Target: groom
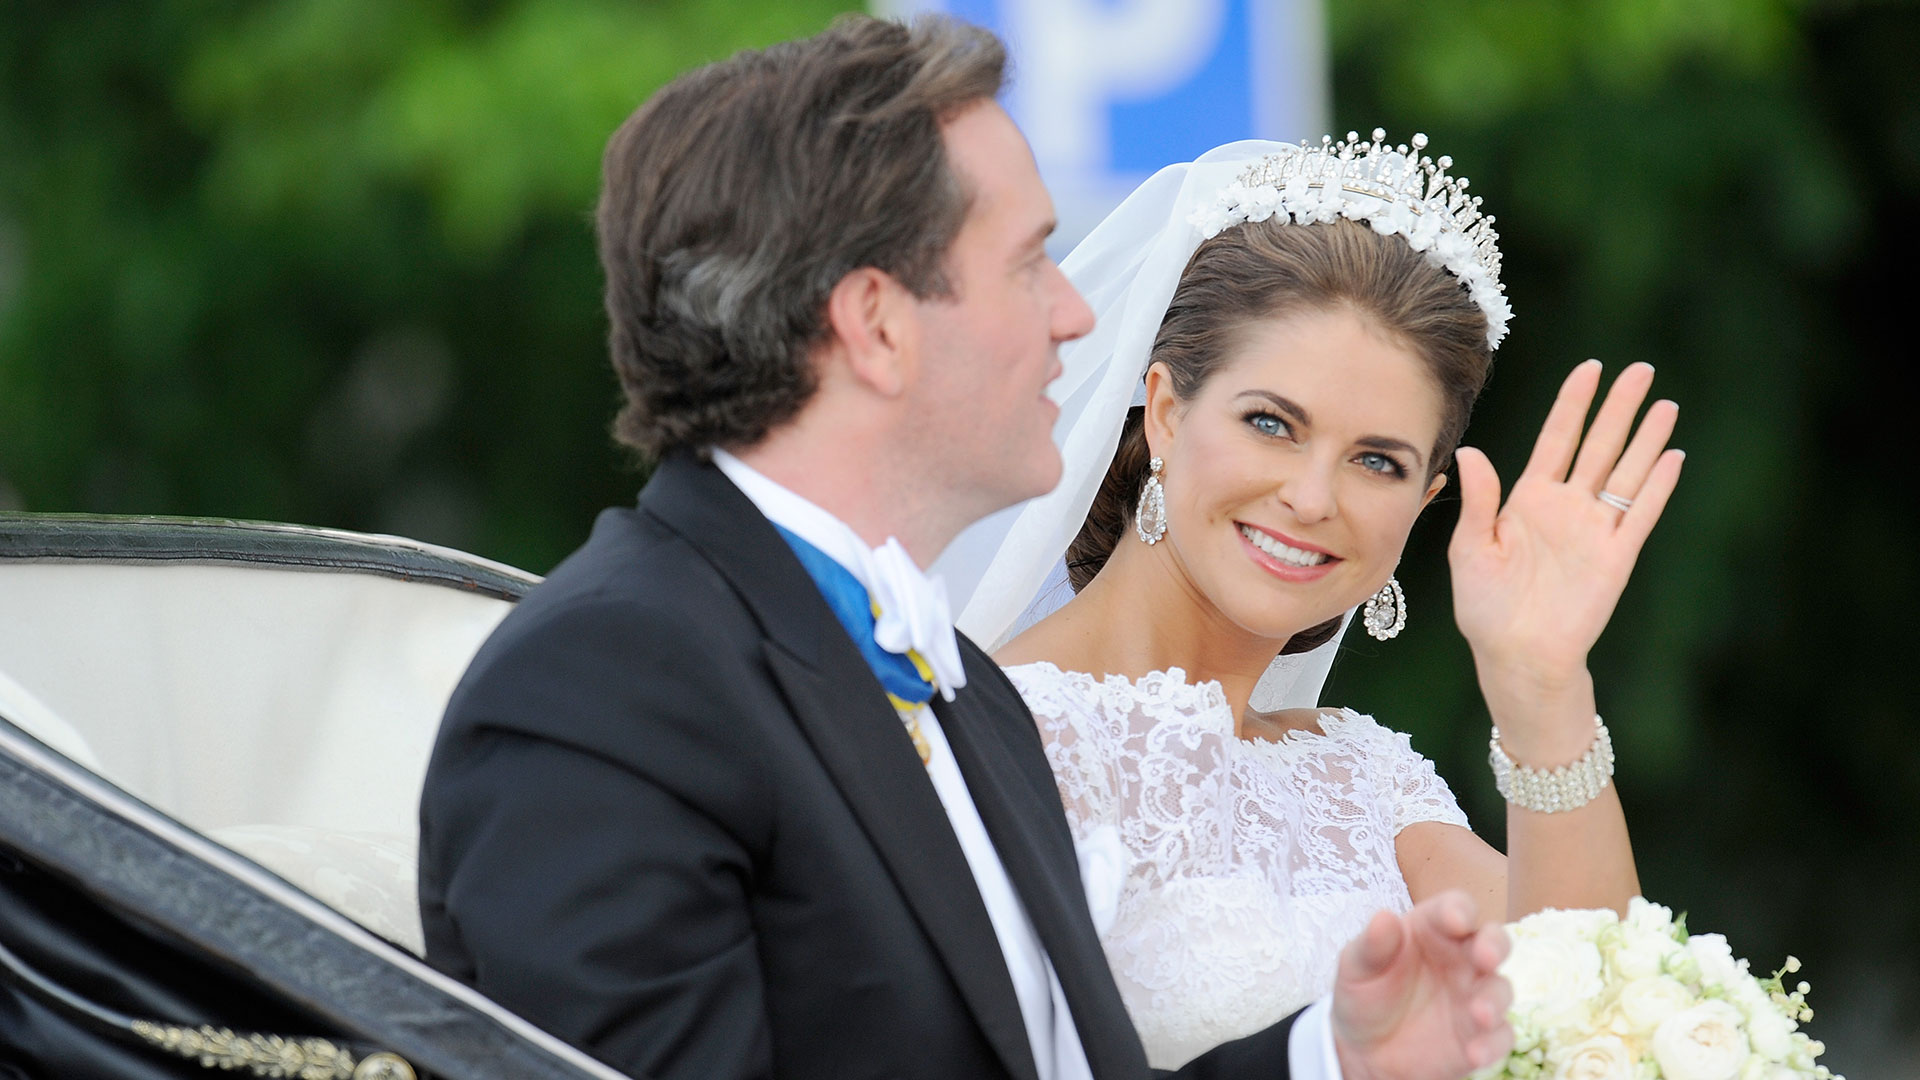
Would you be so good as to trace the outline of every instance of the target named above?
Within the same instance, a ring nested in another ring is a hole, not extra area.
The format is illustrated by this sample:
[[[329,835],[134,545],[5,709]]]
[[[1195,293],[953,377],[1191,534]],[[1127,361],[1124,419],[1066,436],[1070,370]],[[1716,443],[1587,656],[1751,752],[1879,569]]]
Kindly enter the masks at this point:
[[[881,1077],[1144,1080],[1150,1070],[1100,949],[1055,787],[1030,715],[989,657],[953,633],[943,596],[920,571],[971,521],[1052,487],[1061,465],[1050,439],[1057,346],[1090,330],[1091,312],[1044,252],[1053,212],[1022,137],[998,105],[1005,55],[991,34],[949,20],[900,25],[855,16],[812,38],[706,66],[658,92],[611,139],[598,221],[614,362],[627,396],[619,437],[660,461],[636,508],[603,513],[589,541],[512,613],[478,655],[451,702],[422,796],[421,900],[431,962],[635,1076],[696,1080]],[[1200,1057],[1181,1076],[1448,1080],[1502,1052],[1506,985],[1491,972],[1505,948],[1498,931],[1474,932],[1471,904],[1456,895],[1377,922],[1345,955],[1331,1003]]]

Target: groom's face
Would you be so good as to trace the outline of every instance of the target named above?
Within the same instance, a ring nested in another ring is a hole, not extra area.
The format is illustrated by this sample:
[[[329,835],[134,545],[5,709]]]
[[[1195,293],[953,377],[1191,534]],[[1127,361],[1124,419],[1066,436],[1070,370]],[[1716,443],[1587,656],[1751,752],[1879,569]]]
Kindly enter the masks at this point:
[[[948,159],[968,196],[968,213],[945,261],[951,296],[917,302],[923,356],[913,393],[915,414],[925,420],[917,432],[947,494],[978,516],[1048,491],[1059,481],[1061,461],[1050,434],[1059,409],[1046,395],[1046,388],[1059,374],[1058,346],[1091,330],[1092,312],[1046,252],[1045,242],[1054,225],[1053,207],[1023,136],[1000,106],[989,102],[971,107],[942,126]]]

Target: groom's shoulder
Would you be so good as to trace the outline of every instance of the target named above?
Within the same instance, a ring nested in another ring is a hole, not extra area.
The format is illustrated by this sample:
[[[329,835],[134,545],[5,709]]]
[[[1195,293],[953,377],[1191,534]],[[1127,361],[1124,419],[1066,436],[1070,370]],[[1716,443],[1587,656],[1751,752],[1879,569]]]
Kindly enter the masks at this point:
[[[695,659],[701,668],[720,670],[759,654],[757,624],[725,578],[695,548],[640,508],[613,508],[601,513],[588,540],[568,557],[507,616],[475,657],[462,685],[508,677],[517,685],[603,674],[598,668],[623,669],[636,674]]]
[[[688,567],[703,560],[686,541],[640,507],[628,506],[605,509],[599,514],[585,543],[566,556],[520,606],[522,610],[537,611],[579,603],[594,598],[624,597],[644,604],[663,590],[698,586],[698,579],[687,576]]]
[[[615,507],[601,512],[586,542],[565,558],[508,618],[531,623],[542,622],[587,609],[607,615],[624,611],[644,621],[711,621],[724,615],[713,606],[716,601],[735,597],[733,589],[707,558],[681,535],[641,507]]]

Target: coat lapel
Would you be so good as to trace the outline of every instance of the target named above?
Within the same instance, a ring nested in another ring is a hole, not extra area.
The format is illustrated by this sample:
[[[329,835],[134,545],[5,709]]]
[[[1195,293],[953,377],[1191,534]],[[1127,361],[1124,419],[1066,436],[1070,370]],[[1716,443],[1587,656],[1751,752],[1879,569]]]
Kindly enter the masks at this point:
[[[756,507],[714,466],[679,455],[662,461],[642,495],[640,504],[707,557],[751,607],[768,637],[767,660],[804,733],[876,849],[1009,1074],[1019,1080],[1038,1080],[1027,1032],[993,927],[949,820],[901,722],[866,663],[794,554]]]
[[[1032,717],[1015,690],[986,655],[962,639],[969,682],[952,703],[935,702],[935,708],[982,820],[1053,964],[1072,1013],[1093,1076],[1100,1078],[1146,1076],[1145,1054],[1113,978],[1088,910],[1074,846]]]

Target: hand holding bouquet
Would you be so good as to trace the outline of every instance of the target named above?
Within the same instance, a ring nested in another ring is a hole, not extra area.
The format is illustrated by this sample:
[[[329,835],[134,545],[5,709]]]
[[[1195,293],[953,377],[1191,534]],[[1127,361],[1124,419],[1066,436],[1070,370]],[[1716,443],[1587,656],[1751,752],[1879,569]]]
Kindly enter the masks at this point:
[[[1793,957],[1771,979],[1756,979],[1719,934],[1690,935],[1668,908],[1634,897],[1624,920],[1609,910],[1543,910],[1509,926],[1513,949],[1502,969],[1515,991],[1510,1015],[1516,1044],[1506,1060],[1474,1075],[1479,1080],[1840,1080],[1814,1061],[1825,1046],[1795,1029],[1813,1013],[1805,1004],[1806,982],[1789,990],[1781,979],[1799,969]]]

